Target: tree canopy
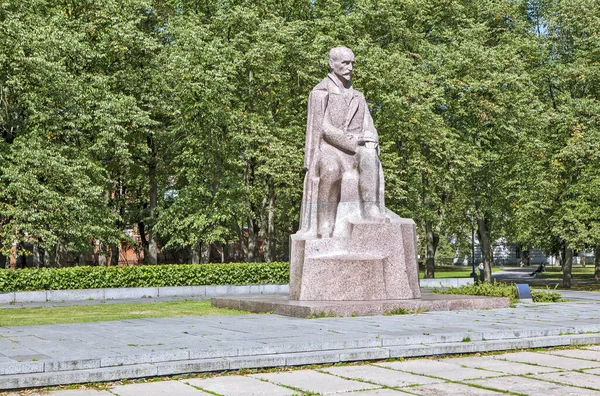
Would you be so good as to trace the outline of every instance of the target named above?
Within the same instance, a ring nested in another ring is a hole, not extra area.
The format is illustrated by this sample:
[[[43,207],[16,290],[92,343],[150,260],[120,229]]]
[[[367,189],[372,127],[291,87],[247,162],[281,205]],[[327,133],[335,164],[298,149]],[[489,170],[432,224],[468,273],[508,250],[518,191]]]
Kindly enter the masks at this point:
[[[128,237],[126,231],[136,226],[147,262],[157,262],[157,248],[187,250],[193,262],[207,246],[238,243],[248,261],[286,256],[289,235],[297,229],[302,188],[304,135],[308,92],[327,72],[327,53],[333,46],[346,45],[356,53],[354,85],[366,95],[380,136],[388,207],[417,222],[430,277],[440,237],[463,239],[475,225],[489,273],[491,241],[502,236],[528,247],[536,246],[553,253],[600,246],[600,2],[596,0],[448,0],[424,3],[416,0],[321,0],[250,1],[128,0],[86,1],[6,0],[0,6],[0,250],[7,256],[14,244],[28,242],[52,252],[62,249],[77,253],[95,250],[109,258]]]

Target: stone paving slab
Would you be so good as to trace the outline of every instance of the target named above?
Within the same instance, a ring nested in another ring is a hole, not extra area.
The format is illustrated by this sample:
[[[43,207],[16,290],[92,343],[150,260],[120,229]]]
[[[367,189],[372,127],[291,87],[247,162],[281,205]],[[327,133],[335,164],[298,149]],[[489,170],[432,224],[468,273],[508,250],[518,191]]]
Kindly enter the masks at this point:
[[[122,385],[111,388],[110,392],[115,395],[120,396],[201,396],[207,396],[211,394],[197,389],[192,386],[176,381],[163,381],[161,382],[153,382],[134,384]]]
[[[422,359],[420,360],[414,360],[403,362],[399,362],[379,363],[378,366],[389,368],[395,370],[404,371],[424,375],[426,374],[441,378],[448,380],[459,381],[469,379],[495,377],[505,375],[501,373],[471,368],[465,368],[454,364],[428,359]]]
[[[544,353],[559,356],[580,359],[585,359],[595,361],[600,361],[600,355],[596,351],[583,349],[568,349],[564,350],[560,350],[548,351]]]
[[[530,352],[519,352],[517,353],[505,354],[500,357],[502,359],[518,362],[557,368],[560,369],[577,370],[600,367],[600,362],[588,361],[585,360],[568,358],[557,356],[542,353]]]
[[[571,300],[591,300],[600,301],[600,293],[598,292],[573,291],[571,290],[556,290],[561,294],[563,298]]]
[[[348,366],[344,367],[334,367],[320,370],[340,377],[357,379],[378,385],[390,387],[404,387],[414,385],[437,383],[442,382],[436,379],[404,372],[394,371],[383,367],[371,366]]]
[[[268,381],[272,383],[278,384],[298,389],[307,392],[313,392],[323,394],[329,394],[380,388],[379,386],[342,378],[327,374],[322,373],[312,370],[301,370],[303,371],[284,372],[250,375],[250,377],[256,378]]]
[[[225,396],[261,396],[265,395],[274,396],[286,396],[299,393],[292,389],[284,387],[255,378],[239,376],[224,376],[202,379],[194,379],[184,380],[182,381],[196,387]]]
[[[591,346],[587,346],[585,349],[595,350],[596,351],[600,351],[600,345],[589,345]]]
[[[595,375],[576,372],[556,372],[552,373],[539,374],[534,378],[552,382],[556,382],[574,386],[583,387],[598,390],[600,390],[600,376]]]
[[[556,371],[560,369],[555,368],[512,362],[498,358],[495,356],[485,357],[482,357],[449,358],[444,360],[446,363],[498,372],[505,374],[523,375],[544,373]]]
[[[404,396],[408,395],[408,393],[393,389],[376,389],[374,390],[360,391],[343,393],[344,395],[367,396]]]
[[[505,393],[467,386],[462,384],[454,383],[445,383],[441,384],[436,384],[412,387],[407,390],[413,394],[425,396],[446,396],[450,395],[471,396],[494,396],[505,395]]]
[[[576,396],[598,396],[598,392],[593,390],[551,383],[535,379],[513,376],[508,377],[499,377],[465,381],[469,384],[474,384],[490,388],[532,396],[565,396],[569,395]]]

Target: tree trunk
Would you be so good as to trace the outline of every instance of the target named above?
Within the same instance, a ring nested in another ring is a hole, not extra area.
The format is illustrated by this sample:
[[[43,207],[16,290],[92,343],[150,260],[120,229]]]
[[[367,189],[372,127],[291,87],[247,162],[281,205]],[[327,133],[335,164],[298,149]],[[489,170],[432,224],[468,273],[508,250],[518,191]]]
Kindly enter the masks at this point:
[[[56,255],[57,246],[54,246],[54,248],[49,249],[46,254],[46,265],[49,267],[60,267],[57,263],[57,253]]]
[[[424,278],[435,278],[435,256],[438,244],[439,244],[439,234],[434,232],[433,225],[431,221],[425,221],[426,241],[426,260]]]
[[[248,220],[248,238],[247,261],[250,262],[256,262],[258,244],[257,243],[257,238],[255,226],[255,221],[250,214]]]
[[[267,209],[267,219],[265,233],[265,237],[263,241],[263,246],[264,258],[266,262],[271,262],[275,261],[276,252],[275,237],[275,194],[274,183],[270,178],[268,182]]]
[[[8,261],[6,256],[1,253],[1,250],[3,246],[1,242],[0,243],[0,269],[4,269],[8,267],[7,266]]]
[[[558,251],[556,255],[558,261],[562,272],[564,268],[565,258],[565,243],[562,239],[558,238]]]
[[[147,263],[147,258],[149,255],[149,244],[146,235],[146,227],[145,222],[141,221],[139,222],[138,223],[138,231],[139,233],[142,246],[143,254],[143,259],[144,263]]]
[[[201,261],[200,259],[201,264],[206,264],[210,262],[210,260],[211,244],[202,241],[201,246]]]
[[[526,265],[529,266],[531,265],[531,257],[530,250],[526,250],[524,253],[526,258]]]
[[[521,244],[520,247],[520,252],[519,257],[520,267],[524,267],[526,264],[526,250],[523,249]]]
[[[106,267],[108,263],[107,256],[107,252],[100,251],[97,253],[98,257],[98,265],[101,266]]]
[[[435,258],[434,235],[432,222],[429,220],[425,220],[426,246],[426,258],[424,274],[424,278],[434,278],[435,274]],[[429,183],[426,173],[422,173],[422,188],[423,204],[424,208],[428,208],[431,206],[429,196],[427,190]],[[421,147],[424,157],[428,157],[428,150],[426,146]]]
[[[482,219],[477,219],[478,237],[480,244],[484,266],[484,282],[491,282],[491,262],[492,258],[491,251],[491,244],[488,223],[485,218],[480,218]]]
[[[228,260],[228,254],[227,250],[228,248],[227,244],[223,243],[221,247],[221,263],[226,263]]]
[[[121,202],[121,198],[126,194],[126,190],[124,186],[120,177],[117,177],[117,185],[112,195],[113,199],[113,209],[119,216],[119,220],[116,225],[119,230],[122,231],[124,227],[123,222],[124,217],[125,219],[125,210],[124,206]],[[109,257],[110,259],[108,263],[109,266],[118,266],[120,259],[121,241],[109,244],[110,255]]]
[[[110,261],[109,265],[112,266],[118,266],[120,254],[120,246],[117,244],[111,244],[110,247]]]
[[[594,278],[597,282],[598,281],[600,280],[600,244],[599,244],[595,246],[594,253],[594,257],[595,271]]]
[[[573,250],[565,246],[563,273],[563,287],[569,289],[571,288],[572,274]]]
[[[17,244],[13,244],[10,248],[10,254],[8,260],[8,268],[11,269],[16,269],[17,267]]]
[[[241,261],[246,261],[246,260],[248,253],[247,239],[245,238],[243,230],[243,226],[236,224],[235,227],[236,231],[238,235],[238,241],[241,251]]]
[[[53,267],[57,267],[59,268],[67,265],[67,256],[68,252],[67,252],[65,244],[59,241],[55,247],[48,252],[48,260],[49,266]]]
[[[149,181],[150,185],[149,202],[149,215],[150,223],[148,226],[148,256],[145,256],[145,262],[148,264],[157,264],[158,259],[157,254],[157,247],[156,234],[154,228],[154,224],[156,223],[155,214],[158,202],[157,200],[158,194],[158,188],[156,178],[156,162],[154,150],[154,146],[152,144],[152,156],[151,163],[149,167]]]
[[[585,248],[583,249],[581,249],[580,258],[580,265],[584,268],[586,267],[586,263]]]
[[[203,244],[199,243],[194,246],[191,247],[191,264],[200,264],[201,258],[201,249],[202,245]]]
[[[16,264],[15,268],[18,269],[23,269],[27,267],[27,263],[26,256],[22,253],[22,254],[17,256],[16,259]],[[23,245],[21,244],[17,244],[17,251],[22,250],[20,249],[24,250]]]

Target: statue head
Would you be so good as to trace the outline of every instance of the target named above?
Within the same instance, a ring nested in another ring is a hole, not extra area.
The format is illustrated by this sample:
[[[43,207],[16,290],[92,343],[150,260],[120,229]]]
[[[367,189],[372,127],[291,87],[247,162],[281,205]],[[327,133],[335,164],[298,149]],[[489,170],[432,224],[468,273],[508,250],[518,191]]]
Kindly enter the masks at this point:
[[[330,50],[329,55],[329,63],[330,71],[334,73],[343,83],[348,83],[351,81],[352,73],[354,62],[354,54],[349,48],[345,47],[337,47]]]

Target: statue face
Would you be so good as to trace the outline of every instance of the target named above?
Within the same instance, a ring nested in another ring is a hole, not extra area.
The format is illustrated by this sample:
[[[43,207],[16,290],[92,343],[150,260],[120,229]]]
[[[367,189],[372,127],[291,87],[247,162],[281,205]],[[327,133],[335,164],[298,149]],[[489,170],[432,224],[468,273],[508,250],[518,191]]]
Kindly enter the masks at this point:
[[[340,80],[344,82],[348,82],[351,80],[353,67],[354,63],[354,54],[349,50],[345,51],[341,51],[335,58],[330,59],[330,67],[332,71]]]

